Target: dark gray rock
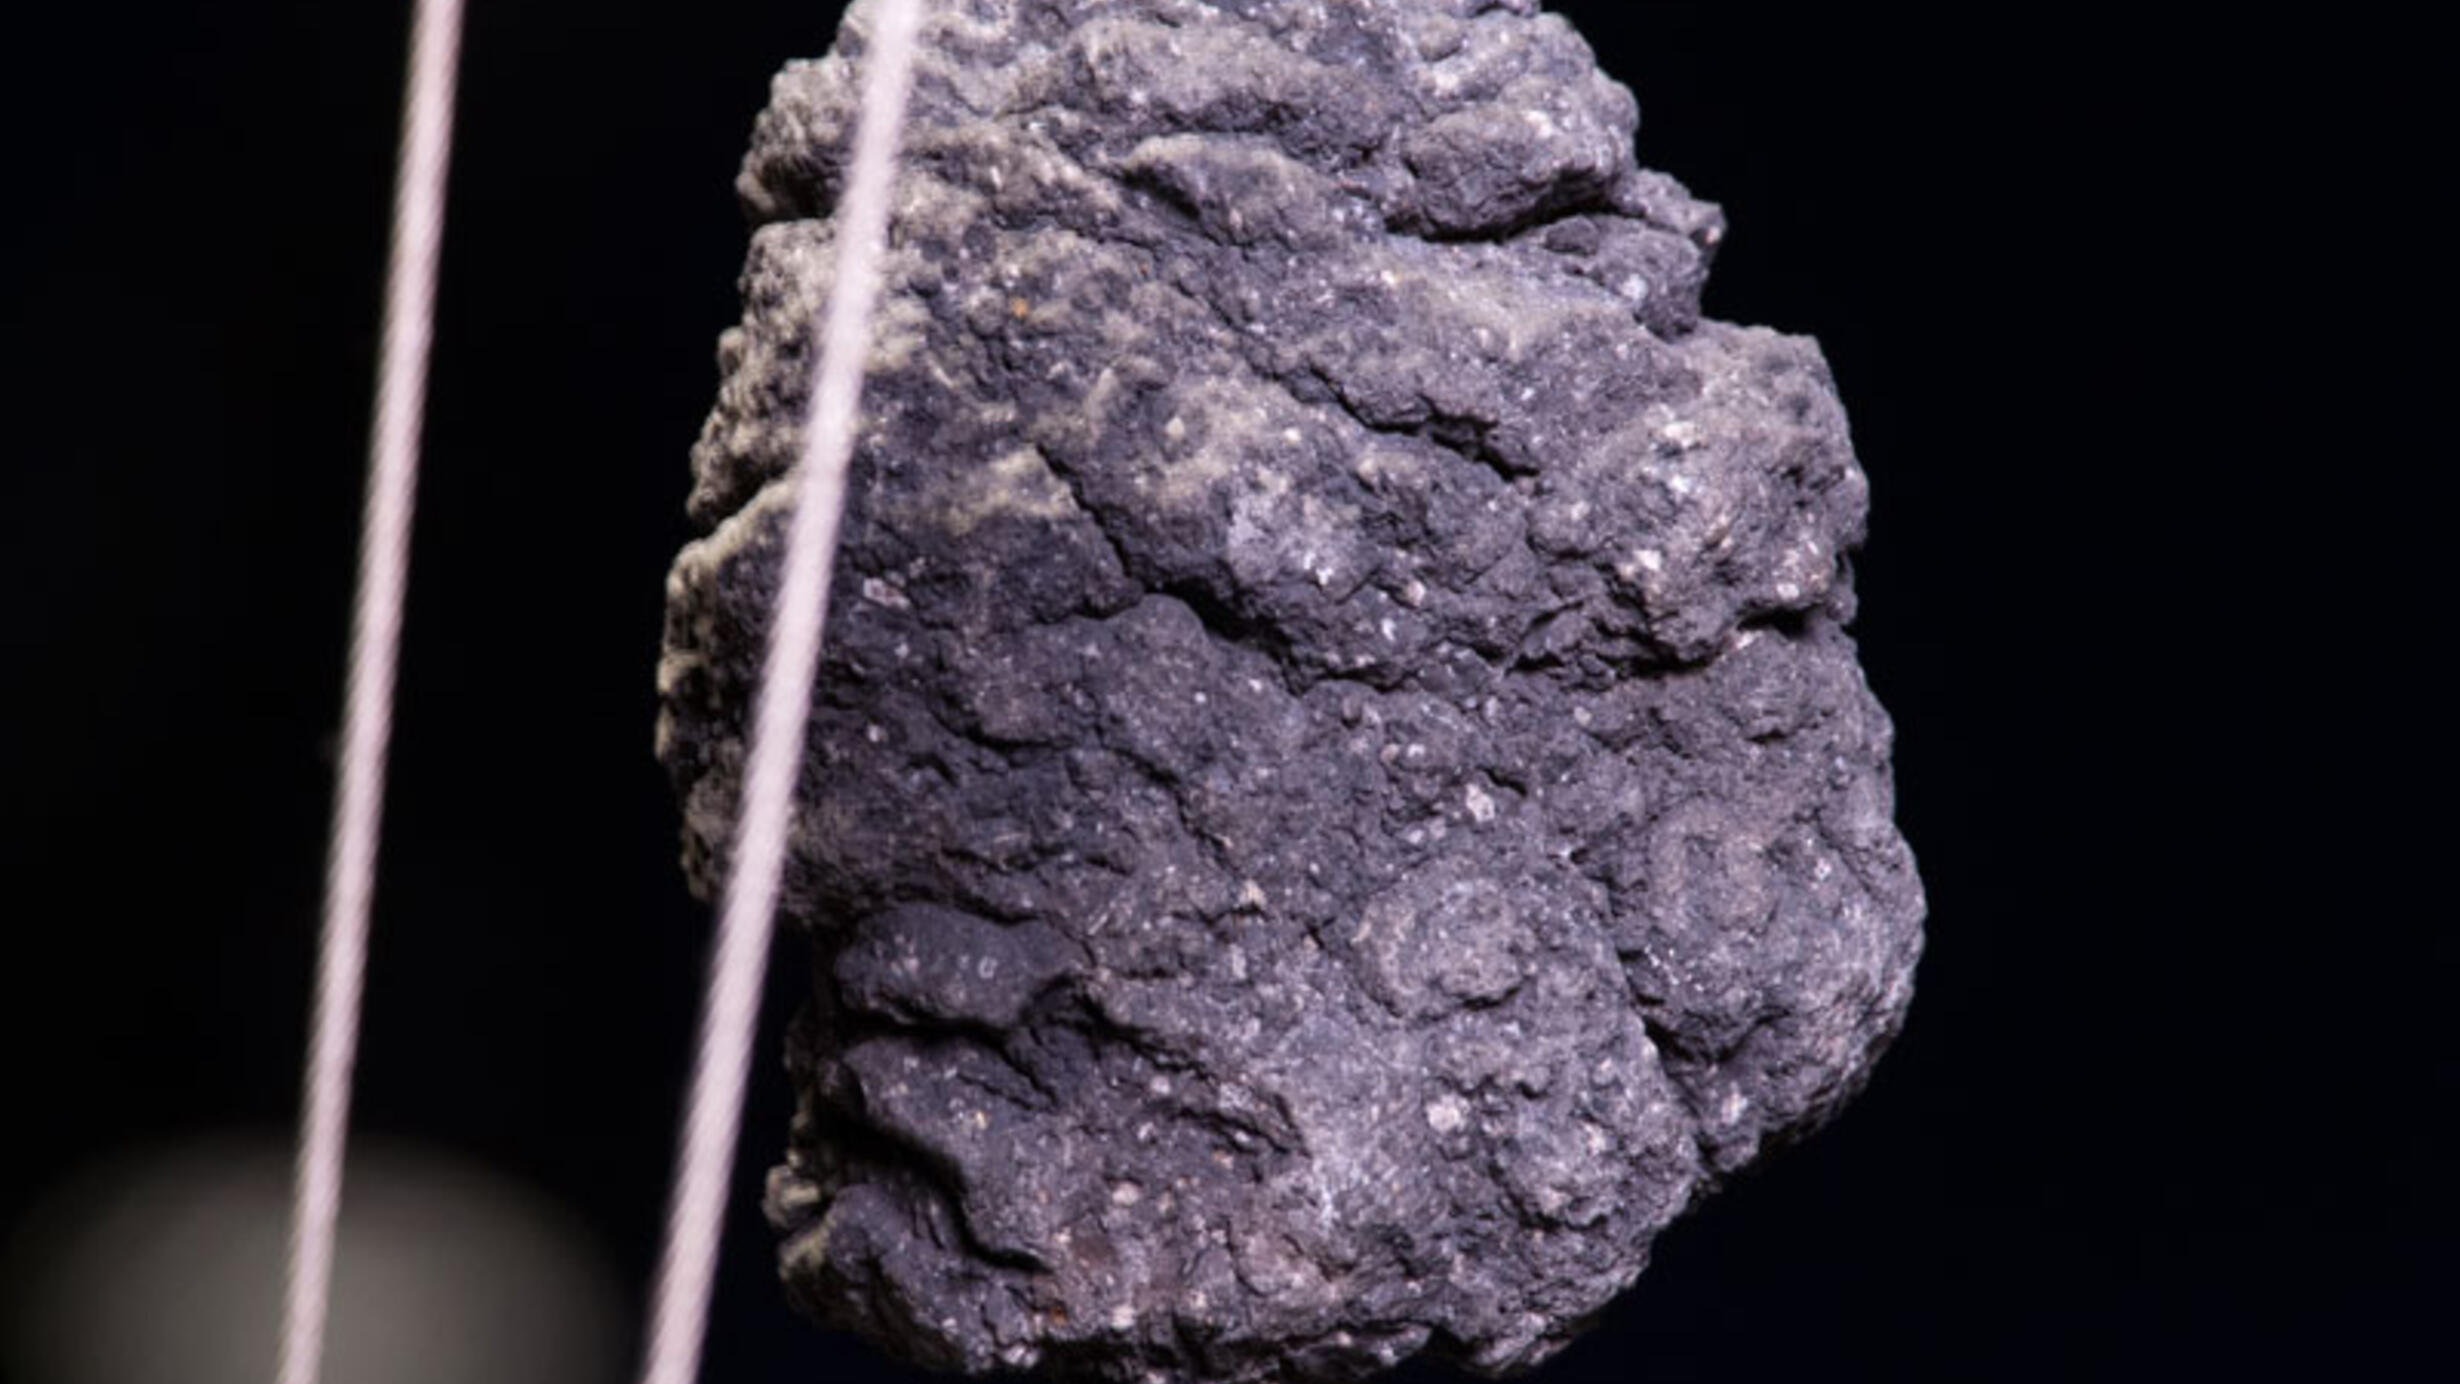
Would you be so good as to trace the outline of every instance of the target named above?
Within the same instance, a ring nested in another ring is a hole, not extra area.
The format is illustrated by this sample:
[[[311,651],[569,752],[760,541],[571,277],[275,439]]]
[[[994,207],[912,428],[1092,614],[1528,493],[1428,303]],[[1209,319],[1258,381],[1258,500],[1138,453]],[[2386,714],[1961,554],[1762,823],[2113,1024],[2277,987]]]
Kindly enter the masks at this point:
[[[784,907],[813,944],[814,997],[790,1046],[803,1107],[770,1200],[797,1300],[914,1362],[974,1372],[1031,1366],[1124,1379],[1296,1380],[1357,1375],[1425,1349],[1488,1372],[1540,1361],[1640,1274],[1653,1235],[1721,1179],[1835,1112],[1900,1023],[1920,942],[1921,891],[1891,817],[1890,728],[1855,667],[1846,555],[1862,535],[1866,486],[1815,344],[1698,315],[1719,213],[1631,159],[1636,105],[1560,19],[1494,0],[950,0],[923,57]],[[782,72],[740,179],[756,230],[689,507],[702,531],[672,575],[659,748],[686,802],[686,862],[713,890],[787,503],[867,20],[857,3],[832,56]]]

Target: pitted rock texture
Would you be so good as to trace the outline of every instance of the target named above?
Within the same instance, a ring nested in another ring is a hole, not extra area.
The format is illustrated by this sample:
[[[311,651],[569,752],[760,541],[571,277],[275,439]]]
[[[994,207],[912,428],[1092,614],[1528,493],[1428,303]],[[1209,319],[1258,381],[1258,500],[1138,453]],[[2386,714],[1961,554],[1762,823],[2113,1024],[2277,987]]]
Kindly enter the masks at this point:
[[[924,1365],[976,1373],[1030,1367],[1123,1380],[1299,1380],[1356,1376],[1422,1351],[1491,1373],[1544,1359],[1641,1273],[1653,1235],[1720,1180],[1830,1115],[1858,1086],[1908,1004],[1923,899],[1891,814],[1890,727],[1856,668],[1846,556],[1862,535],[1866,489],[1826,367],[1811,341],[1702,319],[1697,302],[1720,215],[1632,157],[1637,106],[1561,19],[1495,0],[948,0],[926,31],[784,906],[812,942],[814,995],[790,1048],[803,1106],[769,1199],[792,1292],[810,1311]],[[689,506],[702,531],[672,571],[659,747],[685,802],[687,868],[713,893],[781,539],[869,13],[857,3],[831,56],[781,73],[739,182],[757,223]]]

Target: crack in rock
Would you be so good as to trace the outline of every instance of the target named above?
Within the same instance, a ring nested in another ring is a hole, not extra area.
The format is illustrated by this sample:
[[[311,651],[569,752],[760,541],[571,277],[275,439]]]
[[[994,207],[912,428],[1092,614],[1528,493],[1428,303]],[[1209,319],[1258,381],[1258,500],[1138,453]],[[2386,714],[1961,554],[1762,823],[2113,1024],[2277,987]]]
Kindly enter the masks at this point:
[[[1525,1368],[1557,1350],[1642,1271],[1653,1236],[1720,1181],[1836,1112],[1901,1023],[1921,942],[1922,892],[1891,816],[1890,732],[1844,633],[1867,493],[1827,369],[1812,341],[1701,318],[1698,296],[1723,224],[1717,210],[1631,157],[1637,107],[1566,23],[1521,0],[962,0],[938,8],[922,56],[782,908],[812,945],[813,997],[789,1045],[801,1106],[768,1200],[794,1299],[913,1363],[976,1374],[1028,1368],[1121,1381],[1351,1379],[1423,1352],[1486,1373]],[[715,893],[787,509],[871,9],[857,0],[830,55],[781,72],[738,181],[755,229],[688,504],[699,532],[670,575],[658,748],[684,803],[686,867]]]

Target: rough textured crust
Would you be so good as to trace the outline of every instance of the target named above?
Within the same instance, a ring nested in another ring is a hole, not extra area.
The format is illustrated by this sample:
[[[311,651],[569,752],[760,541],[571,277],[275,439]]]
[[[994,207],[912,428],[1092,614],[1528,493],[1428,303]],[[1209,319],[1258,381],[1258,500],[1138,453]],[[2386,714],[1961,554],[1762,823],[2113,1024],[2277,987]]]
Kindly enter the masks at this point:
[[[918,1363],[973,1372],[1038,1366],[1117,1379],[1291,1380],[1353,1376],[1424,1350],[1491,1372],[1543,1359],[1641,1272],[1652,1236],[1720,1179],[1835,1111],[1895,1029],[1909,997],[1923,900],[1891,815],[1889,732],[1843,633],[1866,487],[1815,344],[1698,316],[1718,212],[1631,160],[1636,105],[1560,18],[1478,0],[950,0],[927,32],[785,905],[813,942],[814,996],[791,1049],[804,1106],[770,1198],[797,1300]],[[782,72],[739,181],[756,230],[689,505],[702,530],[672,574],[659,747],[686,804],[686,863],[707,891],[726,835],[830,245],[869,8],[856,4],[831,55]]]

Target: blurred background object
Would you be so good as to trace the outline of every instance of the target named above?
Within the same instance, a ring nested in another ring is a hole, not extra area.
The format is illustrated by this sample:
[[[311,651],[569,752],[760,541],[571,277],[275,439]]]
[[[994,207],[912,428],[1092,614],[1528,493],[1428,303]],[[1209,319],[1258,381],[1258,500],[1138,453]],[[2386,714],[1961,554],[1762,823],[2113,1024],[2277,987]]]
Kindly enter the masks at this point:
[[[272,1377],[287,1231],[291,1144],[278,1132],[210,1136],[103,1158],[50,1192],[6,1247],[1,1338],[8,1378],[47,1384],[262,1384]],[[323,1380],[328,1384],[598,1384],[620,1371],[633,1338],[624,1293],[601,1249],[566,1208],[465,1158],[398,1140],[356,1140],[338,1236],[336,1277]]]

